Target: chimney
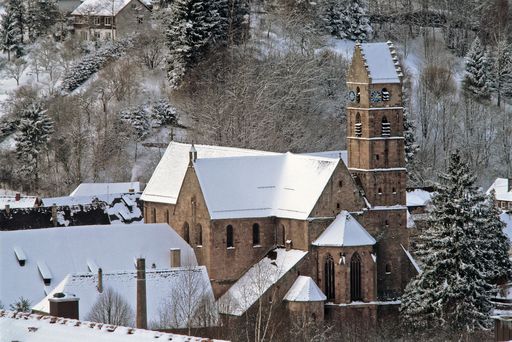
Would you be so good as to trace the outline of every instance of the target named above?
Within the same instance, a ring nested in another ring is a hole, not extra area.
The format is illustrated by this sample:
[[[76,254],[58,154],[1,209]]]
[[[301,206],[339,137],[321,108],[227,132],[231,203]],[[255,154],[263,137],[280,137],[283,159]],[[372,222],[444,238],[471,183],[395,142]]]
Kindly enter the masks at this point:
[[[58,223],[57,216],[57,206],[54,204],[51,208],[52,219],[54,227],[57,227]]]
[[[10,205],[6,204],[5,207],[5,211],[8,216],[10,212]]]
[[[285,243],[285,249],[286,251],[290,251],[292,248],[292,240],[286,240]]]
[[[192,143],[191,148],[189,152],[189,163],[191,164],[197,160],[197,151],[194,145],[194,143]]]
[[[52,298],[49,298],[49,302],[50,310],[49,314],[52,316],[65,318],[72,319],[79,319],[79,298],[72,294],[64,293],[60,292],[54,294]]]
[[[512,188],[512,178],[508,178],[507,181],[507,192],[511,192]]]
[[[128,189],[129,194],[130,193],[134,193],[135,192],[133,188],[129,188],[131,189]]]
[[[170,250],[170,266],[173,267],[181,267],[181,250],[178,248],[173,248],[171,249]]]
[[[147,317],[146,294],[146,281],[145,258],[138,258],[136,264],[137,271],[136,278],[136,315],[136,328],[143,329],[147,329]]]
[[[97,287],[98,292],[101,293],[103,292],[103,277],[102,268],[98,268],[97,275],[98,280]]]
[[[20,193],[16,193],[15,197],[15,201],[17,202],[20,201],[21,197],[21,194]]]

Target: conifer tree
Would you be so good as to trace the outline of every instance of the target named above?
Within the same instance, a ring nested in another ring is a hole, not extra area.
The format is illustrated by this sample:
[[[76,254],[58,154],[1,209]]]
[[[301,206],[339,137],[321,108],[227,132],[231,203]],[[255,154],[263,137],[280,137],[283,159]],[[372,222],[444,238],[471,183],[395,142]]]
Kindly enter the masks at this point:
[[[510,241],[504,232],[505,224],[501,221],[500,216],[501,212],[498,208],[496,203],[494,190],[489,195],[486,202],[482,204],[479,212],[480,218],[480,226],[483,239],[481,250],[484,255],[483,260],[487,263],[486,268],[488,275],[489,282],[501,284],[507,281],[511,275],[512,265],[508,253],[510,249]]]
[[[364,0],[350,0],[346,1],[324,0],[321,17],[325,28],[332,34],[337,36],[355,41],[365,41],[369,39],[372,31],[368,15],[368,10]]]
[[[7,8],[13,13],[16,23],[16,24],[21,35],[21,44],[24,44],[24,38],[26,19],[26,12],[24,4],[25,3],[21,0],[9,0]]]
[[[512,55],[510,51],[511,47],[508,43],[506,39],[502,39],[497,44],[492,58],[493,66],[493,74],[492,91],[496,94],[498,107],[501,105],[502,97],[506,97],[508,98],[512,97]]]
[[[173,125],[177,124],[177,112],[175,108],[165,99],[161,99],[152,105],[152,118],[154,119],[156,127],[157,126]]]
[[[17,157],[20,162],[20,167],[18,171],[22,177],[32,178],[35,188],[37,188],[38,184],[39,156],[45,149],[53,131],[53,122],[47,114],[47,110],[43,108],[42,102],[35,101],[22,110],[17,132],[15,137],[16,143],[16,151]]]
[[[466,66],[465,64],[466,73],[463,82],[463,87],[468,95],[474,96],[478,99],[490,99],[491,77],[489,57],[478,36],[473,42],[469,51],[466,57]]]
[[[51,27],[56,23],[59,13],[57,4],[55,0],[46,0],[42,1],[36,0],[29,0],[28,2],[26,23],[29,39],[33,42],[39,37],[48,33]]]
[[[2,17],[0,31],[1,47],[2,51],[8,54],[8,60],[12,59],[10,54],[15,53],[18,57],[22,55],[23,48],[22,47],[22,33],[19,28],[19,24],[17,20],[16,13],[14,12],[12,7],[8,5],[6,8],[6,11]]]
[[[205,57],[207,52],[215,46],[224,44],[227,38],[227,17],[228,9],[226,0],[214,0],[210,1],[194,0],[176,0],[171,5],[169,9],[169,14],[168,27],[166,33],[167,42],[170,52],[168,60],[168,79],[173,87],[178,87],[189,68]]]
[[[484,243],[477,213],[479,205],[484,201],[484,197],[475,186],[475,177],[470,171],[467,163],[463,161],[458,153],[454,153],[451,157],[447,173],[440,176],[441,182],[437,187],[437,191],[432,200],[432,208],[429,214],[429,225],[422,235],[417,254],[421,262],[422,272],[408,284],[402,298],[400,311],[403,320],[414,328],[427,333],[433,330],[448,330],[458,335],[462,336],[475,330],[489,328],[491,322],[489,317],[492,307],[490,300],[493,288],[489,283],[484,253],[479,249]]]

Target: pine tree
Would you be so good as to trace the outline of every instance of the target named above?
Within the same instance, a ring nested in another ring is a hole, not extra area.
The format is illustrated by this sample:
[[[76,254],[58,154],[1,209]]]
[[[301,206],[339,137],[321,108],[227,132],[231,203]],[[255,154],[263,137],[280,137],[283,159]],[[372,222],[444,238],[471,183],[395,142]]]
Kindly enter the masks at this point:
[[[21,35],[21,44],[24,44],[24,38],[26,19],[26,12],[24,4],[22,0],[9,0],[7,8],[13,13],[18,31]]]
[[[494,190],[487,198],[487,201],[482,205],[479,211],[480,219],[480,226],[482,230],[482,234],[484,239],[480,249],[484,255],[484,259],[487,263],[486,269],[488,273],[488,278],[491,283],[496,283],[501,284],[507,281],[511,275],[512,265],[508,254],[510,247],[510,241],[504,232],[505,224],[501,221],[500,216],[501,212],[498,208],[496,203]]]
[[[510,51],[511,47],[505,39],[501,39],[498,43],[494,51],[492,60],[493,64],[493,75],[492,90],[496,93],[498,106],[500,106],[503,96],[508,98],[512,97],[512,55]]]
[[[2,17],[0,31],[1,47],[2,51],[8,54],[8,60],[12,59],[11,58],[11,53],[15,53],[19,57],[21,56],[23,51],[22,42],[22,33],[19,28],[19,24],[16,17],[16,13],[14,12],[12,7],[8,5],[6,8],[6,11]]]
[[[53,131],[53,122],[47,114],[47,110],[43,108],[42,102],[36,101],[24,108],[21,114],[17,132],[15,137],[16,143],[16,153],[21,165],[18,171],[21,177],[32,178],[36,189],[38,185],[39,156],[45,149]]]
[[[130,124],[134,130],[138,142],[142,140],[149,134],[150,127],[151,127],[147,112],[143,106],[139,106],[137,107],[131,108],[122,111],[120,115],[122,120]]]
[[[490,99],[491,77],[489,56],[481,43],[479,38],[477,36],[473,42],[466,58],[466,74],[463,81],[463,87],[467,94],[474,96],[478,99]]]
[[[50,29],[57,21],[59,13],[57,4],[55,0],[29,0],[28,2],[26,23],[29,39],[33,42],[39,37],[48,33]]]
[[[165,99],[161,99],[152,105],[152,117],[155,122],[155,126],[177,125],[177,112],[175,108]]]
[[[368,10],[364,1],[365,0],[351,0],[347,1],[325,0],[322,5],[321,16],[325,29],[332,34],[338,36],[343,39],[349,39],[355,41],[365,41],[369,39],[372,31],[368,15]]]
[[[167,42],[170,52],[168,60],[168,78],[173,87],[179,86],[189,68],[205,57],[207,52],[212,48],[225,42],[227,38],[227,16],[228,10],[226,0],[214,0],[210,1],[194,0],[176,0],[170,5],[169,14],[168,27],[166,33]]]
[[[441,183],[437,187],[437,191],[432,200],[433,205],[429,215],[429,226],[422,234],[417,253],[422,266],[422,272],[408,284],[401,301],[401,315],[404,321],[414,328],[428,333],[434,330],[444,329],[462,336],[475,330],[489,328],[491,322],[489,317],[492,307],[490,300],[493,288],[489,283],[486,268],[485,256],[480,249],[483,244],[483,230],[479,228],[478,207],[486,199],[475,186],[475,177],[470,171],[468,165],[462,160],[458,152],[451,156],[447,174],[440,175]]]

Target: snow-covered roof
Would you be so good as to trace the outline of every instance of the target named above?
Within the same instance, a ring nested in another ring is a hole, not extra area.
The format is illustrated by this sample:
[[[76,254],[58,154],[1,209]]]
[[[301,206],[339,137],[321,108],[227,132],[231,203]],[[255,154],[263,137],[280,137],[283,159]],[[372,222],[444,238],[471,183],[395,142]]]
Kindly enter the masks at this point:
[[[284,300],[288,301],[299,302],[308,302],[325,301],[327,298],[314,281],[311,277],[303,276],[298,276],[298,277],[290,289],[285,296]]]
[[[140,3],[147,7],[148,7],[148,0],[109,0],[111,1],[103,0],[84,0],[81,5],[76,8],[71,14],[74,15],[78,15],[111,16],[115,16],[131,2]]]
[[[423,273],[417,262],[409,251],[405,249],[405,248],[402,244],[401,246],[407,257],[415,269],[418,273],[419,274]]]
[[[494,189],[495,193],[496,200],[503,201],[512,201],[512,193],[509,189],[509,179],[505,178],[497,178],[487,191],[487,194],[490,194]]]
[[[187,318],[176,307],[199,307],[199,303],[207,297],[214,304],[214,296],[210,281],[205,266],[186,267],[163,269],[151,269],[146,272],[147,316],[149,322],[160,324],[161,310],[168,308],[175,308],[167,313],[168,325],[161,328],[187,328]],[[43,313],[49,313],[49,300],[55,293],[63,293],[72,294],[79,298],[79,319],[87,319],[92,307],[101,295],[97,290],[98,280],[98,273],[80,273],[70,274],[41,301],[31,308],[36,311]],[[103,289],[111,288],[125,300],[135,313],[136,307],[136,271],[103,272],[102,279]],[[212,317],[217,316],[212,304]],[[192,304],[188,306],[183,302],[190,300]],[[192,321],[191,326],[198,326],[196,321]],[[217,322],[212,319],[212,324]]]
[[[336,247],[363,246],[373,245],[377,242],[354,217],[346,211],[341,211],[330,225],[326,229],[312,244],[316,246],[334,246]]]
[[[422,189],[414,189],[414,190],[406,192],[406,205],[409,207],[422,206],[426,206],[431,200],[433,193]]]
[[[0,196],[0,210],[5,209],[6,204],[7,205],[12,209],[19,208],[31,208],[36,206],[37,202],[37,197],[33,196],[22,196],[17,200],[16,201],[16,196]]]
[[[176,204],[177,198],[182,185],[189,162],[189,152],[191,148],[191,144],[171,142],[167,148],[162,158],[157,166],[142,195],[141,200],[149,202],[155,202],[171,204]],[[244,156],[263,155],[274,155],[275,153],[270,152],[219,146],[195,145],[198,158],[202,159],[207,158]]]
[[[9,231],[0,231],[0,300],[6,307],[22,296],[29,299],[33,305],[41,300],[70,273],[95,271],[89,267],[101,267],[105,272],[134,270],[134,260],[138,257],[145,257],[147,267],[164,268],[170,267],[170,248],[181,248],[182,266],[197,265],[193,249],[172,229],[166,224],[134,224],[128,225],[79,226],[75,227]],[[52,276],[50,286],[45,286],[41,274],[41,270]],[[26,259],[22,267],[17,259],[20,255]]]
[[[395,50],[390,42],[386,43],[368,43],[360,44],[361,52],[372,84],[389,83],[400,83],[401,70],[398,59],[397,59]]]
[[[345,165],[348,165],[348,151],[346,150],[339,150],[335,151],[325,151],[321,152],[303,153],[303,155],[307,155],[320,157],[327,158],[337,159],[341,159]]]
[[[416,225],[413,217],[410,213],[408,209],[407,212],[407,223],[406,227],[409,229],[416,228]]]
[[[274,284],[278,281],[298,263],[307,253],[306,251],[292,250],[287,251],[283,248],[277,248],[269,253],[261,260],[253,266],[223,295],[218,299],[219,312],[231,315],[240,316],[247,310]]]
[[[161,332],[88,322],[82,322],[77,320],[38,315],[39,314],[29,314],[0,311],[0,342],[22,341],[27,342],[88,342],[92,341],[97,342],[133,342],[156,341],[191,342],[214,342],[219,340],[166,333]]]
[[[197,159],[194,166],[211,219],[225,219],[267,217],[273,216],[277,217],[304,220],[308,218],[338,164],[341,159],[335,159],[288,153],[283,154],[255,156]]]
[[[140,192],[140,182],[120,182],[116,183],[82,183],[69,195],[73,197],[105,195],[114,194],[119,194],[133,192]]]

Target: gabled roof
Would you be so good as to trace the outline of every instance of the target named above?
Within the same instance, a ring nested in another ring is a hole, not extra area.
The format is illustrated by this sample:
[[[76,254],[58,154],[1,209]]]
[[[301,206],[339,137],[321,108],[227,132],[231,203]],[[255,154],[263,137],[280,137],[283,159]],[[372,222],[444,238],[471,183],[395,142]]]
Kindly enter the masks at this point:
[[[189,162],[189,152],[191,148],[191,144],[171,142],[167,148],[163,156],[150,179],[140,199],[149,202],[154,202],[170,204],[175,204],[184,179]],[[220,146],[198,145],[194,145],[199,159],[209,158],[242,156],[263,155],[273,155],[276,153],[261,151]]]
[[[147,0],[140,1],[138,0],[84,0],[70,15],[84,15],[107,16],[115,16],[124,8],[133,1],[139,3],[147,8],[148,6]]]
[[[406,206],[411,207],[426,206],[431,200],[433,193],[422,189],[415,189],[406,192]]]
[[[194,342],[209,342],[222,341],[204,338],[173,334],[147,330],[89,322],[83,322],[76,320],[31,314],[0,311],[0,342],[18,341],[31,342],[106,342],[140,342],[153,341]]]
[[[316,246],[346,247],[353,246],[361,246],[374,245],[376,241],[355,218],[346,211],[342,211],[320,236],[312,244]]]
[[[325,301],[327,298],[320,289],[311,277],[303,276],[299,276],[285,296],[284,299],[285,301],[300,302],[310,302]]]
[[[69,195],[73,197],[90,196],[106,195],[127,193],[134,192],[140,192],[140,182],[125,182],[123,183],[119,182],[117,183],[82,183]]]
[[[288,153],[284,154],[242,157],[197,159],[194,166],[211,219],[223,219],[269,217],[273,216],[277,217],[304,220],[308,218],[340,160],[336,159]]]
[[[505,201],[512,201],[512,193],[509,189],[509,179],[505,178],[497,178],[489,188],[486,193],[490,194],[494,189],[495,193],[496,200]]]
[[[401,68],[394,48],[391,42],[385,43],[372,43],[356,44],[356,46],[360,48],[367,71],[372,84],[391,83],[400,83],[400,77],[403,76]]]
[[[218,299],[219,312],[230,315],[240,316],[244,313],[269,289],[296,265],[307,253],[306,251],[292,250],[287,251],[281,247],[269,252],[269,254],[253,266],[223,295]]]
[[[161,328],[187,328],[187,318],[183,317],[184,313],[175,308],[180,307],[186,307],[185,300],[190,300],[193,307],[199,307],[202,300],[209,299],[213,304],[214,299],[212,287],[205,266],[194,266],[175,268],[146,270],[147,316],[149,322],[160,322],[161,312],[167,308],[166,315],[168,322],[167,326],[162,325]],[[72,294],[79,298],[79,319],[86,319],[96,301],[100,298],[100,294],[97,289],[98,281],[98,273],[76,273],[68,275],[49,295],[31,308],[38,312],[49,313],[49,300],[56,293]],[[135,313],[136,307],[136,271],[132,270],[112,272],[104,272],[102,276],[103,289],[111,288],[125,300]],[[213,319],[217,315],[212,304],[211,312]],[[197,327],[197,322],[191,321],[190,326]],[[216,320],[212,320],[211,324],[217,324]]]
[[[198,265],[193,249],[172,229],[166,224],[133,224],[131,225],[112,225],[38,229],[0,232],[0,300],[4,306],[8,306],[22,296],[28,299],[34,304],[40,301],[62,281],[69,273],[90,272],[99,267],[105,272],[118,271],[130,271],[134,269],[134,260],[138,257],[145,257],[147,268],[163,268],[170,267],[170,248],[181,248],[182,265]],[[44,263],[51,275],[51,282],[49,286],[45,286],[38,267]],[[17,256],[26,260],[24,266],[20,265]]]

